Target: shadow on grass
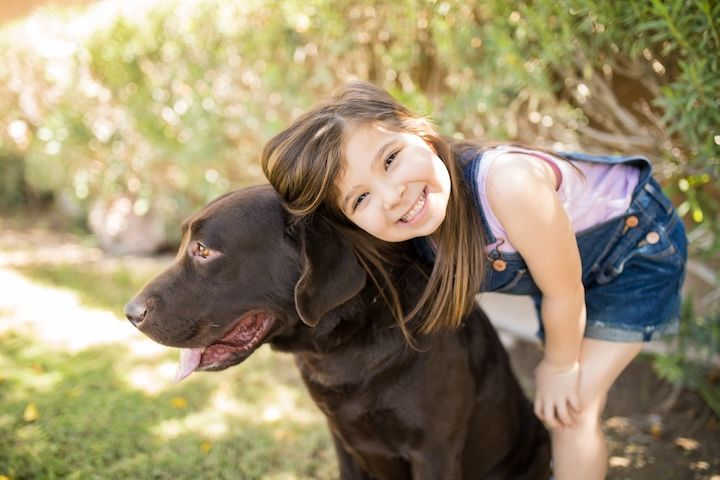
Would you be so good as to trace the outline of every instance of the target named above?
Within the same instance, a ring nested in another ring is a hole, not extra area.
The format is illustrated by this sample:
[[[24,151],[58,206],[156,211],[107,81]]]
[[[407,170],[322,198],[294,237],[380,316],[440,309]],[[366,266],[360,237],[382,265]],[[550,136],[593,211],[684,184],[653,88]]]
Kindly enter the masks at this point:
[[[179,385],[171,385],[167,377],[148,375],[148,371],[163,371],[170,361],[170,353],[143,358],[119,345],[96,346],[75,354],[50,349],[11,331],[0,336],[0,473],[14,480],[43,478],[164,479],[231,478],[256,479],[321,479],[337,477],[334,456],[324,420],[305,393],[290,356],[273,353],[265,346],[246,362],[224,372],[194,375]],[[33,421],[33,407],[37,414]]]

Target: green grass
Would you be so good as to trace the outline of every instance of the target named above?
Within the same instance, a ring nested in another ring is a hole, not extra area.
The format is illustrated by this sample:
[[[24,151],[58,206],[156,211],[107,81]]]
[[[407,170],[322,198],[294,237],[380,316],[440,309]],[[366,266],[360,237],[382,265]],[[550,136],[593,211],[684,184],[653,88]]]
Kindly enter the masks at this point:
[[[172,349],[148,355],[134,345],[98,344],[76,353],[58,349],[22,332],[0,333],[0,474],[13,480],[30,479],[284,479],[336,479],[338,471],[325,421],[305,392],[290,356],[274,353],[265,346],[244,363],[223,372],[195,374],[178,385],[171,384],[168,372],[178,353]],[[30,277],[77,291],[83,302],[116,311],[145,282],[125,269],[89,269],[87,265],[33,266],[22,269]],[[37,418],[23,418],[30,404],[36,408]],[[52,321],[63,321],[62,312],[55,312]],[[137,343],[150,342],[138,336]]]

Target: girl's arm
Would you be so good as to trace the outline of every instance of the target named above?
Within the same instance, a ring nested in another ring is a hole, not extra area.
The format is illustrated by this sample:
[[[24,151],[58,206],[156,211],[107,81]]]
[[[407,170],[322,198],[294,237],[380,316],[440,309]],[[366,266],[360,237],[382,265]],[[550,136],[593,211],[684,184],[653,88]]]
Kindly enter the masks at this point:
[[[578,399],[579,360],[586,315],[580,257],[575,236],[568,217],[555,190],[557,180],[551,167],[535,157],[520,153],[506,153],[496,159],[489,172],[487,182],[487,193],[491,208],[505,229],[510,240],[524,259],[536,284],[543,294],[541,309],[546,336],[545,356],[536,371],[537,388],[535,404],[536,414],[553,427],[574,425],[572,410],[579,410]]]

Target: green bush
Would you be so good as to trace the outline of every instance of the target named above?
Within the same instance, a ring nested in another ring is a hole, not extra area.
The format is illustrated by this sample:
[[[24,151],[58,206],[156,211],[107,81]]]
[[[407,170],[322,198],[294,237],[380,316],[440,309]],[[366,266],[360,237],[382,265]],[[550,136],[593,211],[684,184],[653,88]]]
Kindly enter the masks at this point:
[[[646,153],[657,161],[659,173],[676,192],[682,210],[695,222],[716,227],[719,195],[713,180],[718,177],[720,62],[717,18],[720,6],[710,0],[686,2],[637,1],[477,2],[418,0],[373,3],[348,1],[193,2],[185,0],[148,5],[142,15],[110,0],[68,17],[49,10],[0,32],[0,43],[7,60],[0,65],[0,149],[4,172],[13,154],[24,159],[24,187],[30,194],[65,193],[82,203],[127,191],[136,198],[139,212],[151,203],[171,221],[231,187],[263,181],[256,160],[263,142],[302,110],[349,77],[361,77],[383,85],[418,110],[431,114],[445,132],[456,136],[509,138],[563,148]],[[3,185],[3,197],[18,198],[18,185]]]
[[[25,202],[24,188],[25,182],[24,170],[25,166],[23,158],[13,154],[4,155],[0,154],[0,191],[4,193],[0,197],[0,209],[15,208],[22,206]]]

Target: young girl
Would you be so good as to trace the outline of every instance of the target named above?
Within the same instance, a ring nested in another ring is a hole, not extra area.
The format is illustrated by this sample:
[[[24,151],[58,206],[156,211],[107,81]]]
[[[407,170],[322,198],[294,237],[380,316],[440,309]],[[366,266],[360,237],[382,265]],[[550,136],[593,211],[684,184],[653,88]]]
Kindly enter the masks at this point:
[[[535,413],[552,428],[554,475],[558,480],[605,478],[607,453],[600,418],[610,386],[647,341],[677,330],[687,243],[682,223],[652,177],[650,163],[642,157],[616,157],[554,152],[518,146],[460,143],[441,137],[427,120],[410,112],[382,89],[358,81],[345,86],[333,99],[307,112],[269,142],[262,155],[263,171],[293,213],[303,216],[317,212],[331,218],[348,236],[361,256],[372,261],[382,254],[359,234],[365,232],[387,243],[413,240],[422,254],[435,263],[421,302],[407,317],[422,315],[425,333],[458,326],[480,290],[533,295],[541,318],[540,334],[545,343],[544,357],[536,369]]]

